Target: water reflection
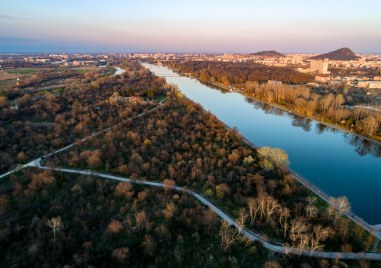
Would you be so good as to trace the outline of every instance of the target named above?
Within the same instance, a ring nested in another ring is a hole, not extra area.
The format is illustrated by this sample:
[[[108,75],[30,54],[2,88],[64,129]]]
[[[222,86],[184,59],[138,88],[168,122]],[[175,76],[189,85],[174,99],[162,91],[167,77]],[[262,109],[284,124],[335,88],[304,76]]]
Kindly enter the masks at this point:
[[[259,109],[263,110],[266,114],[270,114],[278,116],[288,116],[291,120],[291,125],[302,129],[307,132],[311,131],[313,121],[307,118],[290,113],[278,108],[256,100],[252,98],[245,97],[246,102],[252,104],[255,109]],[[381,157],[381,145],[371,141],[363,138],[359,136],[343,132],[343,135],[345,138],[346,143],[351,145],[355,147],[355,151],[358,155],[363,156],[369,154],[375,157]],[[326,125],[316,121],[315,126],[315,132],[320,135],[326,132],[337,133],[342,131]]]
[[[311,123],[312,121],[306,118],[300,117],[302,116],[292,115],[293,119],[292,120],[292,124],[293,126],[302,128],[304,131],[309,132],[311,129]]]
[[[363,156],[369,154],[375,157],[381,157],[381,146],[375,143],[358,136],[346,133],[345,132],[344,136],[347,143],[355,147],[355,151],[360,155]]]
[[[358,155],[363,156],[369,154],[377,158],[381,157],[381,145],[363,138],[359,136],[350,134],[339,130],[335,128],[328,126],[319,122],[315,122],[315,132],[320,135],[325,132],[329,132],[334,133],[342,132],[345,139],[346,143],[351,145],[355,147],[355,151]],[[304,117],[300,116],[287,112],[282,109],[272,106],[263,102],[261,102],[249,97],[245,97],[245,101],[251,104],[256,109],[260,109],[266,113],[282,117],[286,116],[290,118],[291,125],[302,129],[306,132],[310,132],[314,121]],[[229,91],[225,90],[215,86],[201,82],[202,84],[219,91],[224,94],[229,93]]]
[[[320,135],[324,133],[325,132],[327,128],[329,128],[327,125],[321,124],[319,121],[316,125],[316,133]]]
[[[291,163],[290,168],[332,196],[347,196],[351,204],[352,210],[371,224],[381,224],[381,214],[376,212],[380,211],[379,205],[381,201],[381,146],[360,137],[346,133],[318,122],[291,114],[287,111],[271,106],[255,100],[246,98],[240,94],[221,91],[201,84],[196,80],[179,76],[174,77],[172,70],[152,65],[145,65],[157,74],[166,74],[167,82],[177,84],[182,93],[189,98],[199,103],[207,110],[213,113],[222,121],[229,126],[237,126],[241,134],[256,145],[282,148],[288,153]]]

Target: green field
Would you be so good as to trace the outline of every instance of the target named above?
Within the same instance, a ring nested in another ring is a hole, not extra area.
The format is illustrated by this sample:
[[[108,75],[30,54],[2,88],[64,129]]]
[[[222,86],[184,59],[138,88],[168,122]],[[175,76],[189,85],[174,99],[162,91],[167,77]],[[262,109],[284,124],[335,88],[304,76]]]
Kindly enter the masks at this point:
[[[11,80],[6,80],[0,81],[0,87],[5,87],[14,86],[16,83],[16,79],[9,79]]]
[[[35,74],[36,72],[36,70],[34,69],[29,69],[25,68],[27,69],[21,68],[23,69],[17,69],[7,70],[7,73],[12,74],[20,74],[24,75],[31,74]]]

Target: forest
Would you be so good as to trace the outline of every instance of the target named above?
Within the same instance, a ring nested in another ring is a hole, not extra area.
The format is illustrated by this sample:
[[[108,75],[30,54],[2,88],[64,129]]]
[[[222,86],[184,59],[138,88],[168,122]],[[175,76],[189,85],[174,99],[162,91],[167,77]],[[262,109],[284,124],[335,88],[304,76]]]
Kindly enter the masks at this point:
[[[128,183],[108,181],[87,176],[76,176],[59,173],[29,169],[17,174],[13,174],[9,179],[0,183],[0,267],[170,267],[264,267],[268,268],[293,267],[340,267],[347,264],[366,267],[369,262],[343,262],[339,260],[323,260],[292,256],[271,254],[255,243],[249,243],[228,226],[224,226],[214,213],[202,206],[190,197],[181,193],[133,185]],[[222,244],[222,236],[230,243],[228,248]]]
[[[267,252],[257,245],[247,243],[241,239],[234,239],[228,254],[220,247],[219,232],[221,224],[211,212],[186,195],[174,192],[163,192],[163,190],[136,186],[123,182],[117,183],[86,176],[76,176],[44,171],[27,170],[20,174],[14,175],[7,181],[0,183],[0,267],[154,267],[177,267],[181,265],[200,264],[204,267],[251,267],[252,262],[262,266],[266,259]]]
[[[281,72],[267,71],[273,77],[257,75],[257,66],[249,63],[194,62],[172,62],[167,65],[180,73],[190,73],[202,81],[220,85],[228,88],[232,86],[239,89],[247,96],[272,104],[276,104],[299,115],[314,118],[341,128],[359,133],[377,140],[381,140],[381,115],[379,112],[361,108],[349,108],[345,106],[353,100],[348,87],[343,87],[337,90],[329,92],[325,91],[312,90],[308,87],[300,84],[311,80],[303,80],[304,74],[296,72]],[[288,83],[280,85],[268,83],[268,80],[276,80]],[[266,70],[267,66],[262,68]]]
[[[333,209],[296,181],[287,168],[288,160],[285,151],[267,147],[256,149],[246,144],[235,130],[228,128],[214,116],[186,98],[174,87],[166,84],[164,79],[156,77],[135,61],[127,61],[121,66],[127,71],[119,76],[84,73],[81,83],[67,87],[60,95],[27,100],[16,115],[18,124],[4,120],[1,129],[6,141],[1,140],[1,152],[8,152],[1,159],[3,169],[41,155],[74,141],[76,145],[69,150],[44,159],[44,165],[100,171],[134,179],[160,181],[167,185],[179,185],[196,191],[235,218],[239,224],[272,241],[307,250],[331,250],[349,252],[368,252],[374,244],[374,237],[341,215],[351,209],[345,196],[335,199],[341,210]],[[9,176],[0,183],[0,267],[73,267],[77,266],[112,267],[247,267],[338,267],[348,265],[367,266],[370,262],[329,260],[270,253],[259,244],[248,241],[233,228],[219,219],[216,214],[187,195],[167,189],[156,189],[127,183],[28,168]],[[166,98],[161,106],[154,103],[127,103],[124,98],[133,96],[159,100]],[[120,122],[110,131],[82,142],[77,139]],[[125,120],[153,107],[160,107],[153,112],[131,120]],[[41,129],[29,121],[31,115],[37,118]],[[41,122],[53,122],[53,125],[41,125]]]
[[[266,82],[269,80],[281,81],[285,83],[295,84],[306,83],[314,81],[314,76],[305,73],[301,73],[290,68],[270,66],[249,62],[241,62],[237,63],[227,62],[193,61],[178,62],[174,61],[172,62],[168,62],[169,67],[174,69],[182,73],[191,73],[203,80],[220,83],[226,86],[233,84],[243,84],[247,81],[256,81],[260,83]]]
[[[109,73],[101,71],[93,71],[80,74],[76,73],[80,78],[75,83],[67,84],[65,88],[49,91],[41,91],[30,93],[23,92],[21,88],[13,88],[3,92],[0,98],[0,148],[1,152],[0,161],[0,171],[5,171],[17,164],[21,164],[38,156],[45,154],[83,137],[87,136],[94,131],[101,130],[153,107],[154,103],[137,104],[124,101],[124,97],[135,96],[147,97],[153,100],[165,96],[164,79],[153,76],[135,61],[129,61],[120,66],[125,68],[126,72],[123,76],[114,76]],[[36,85],[42,81],[57,79],[57,74],[53,71],[51,77],[47,74],[35,77],[28,85]],[[117,103],[111,96],[118,96]]]
[[[332,207],[328,206],[295,180],[292,175],[284,167],[288,160],[278,152],[274,153],[263,147],[259,152],[247,145],[233,129],[228,129],[214,116],[206,112],[198,105],[186,99],[177,91],[167,92],[167,99],[162,107],[153,113],[128,122],[104,135],[85,142],[70,150],[47,160],[46,165],[95,170],[122,175],[129,178],[163,182],[169,185],[185,186],[203,195],[233,216],[244,226],[270,239],[295,247],[312,250],[336,250],[350,252],[368,251],[375,239],[362,229],[340,215],[351,208],[345,197],[335,200],[342,205],[342,211],[338,211]]]

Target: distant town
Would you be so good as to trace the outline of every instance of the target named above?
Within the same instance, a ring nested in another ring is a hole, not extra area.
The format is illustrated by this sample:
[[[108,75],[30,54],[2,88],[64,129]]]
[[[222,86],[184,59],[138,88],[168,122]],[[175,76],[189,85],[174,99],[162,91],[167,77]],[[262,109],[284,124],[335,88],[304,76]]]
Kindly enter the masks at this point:
[[[261,266],[266,267],[303,262],[317,268],[323,260],[329,264],[339,259],[351,265],[365,259],[370,262],[381,260],[381,236],[380,215],[376,213],[380,201],[378,187],[381,151],[381,55],[355,55],[348,47],[324,54],[283,54],[272,50],[246,54],[214,54],[138,53],[98,54],[0,54],[0,202],[0,267],[64,266],[56,263],[79,265],[86,264],[102,267],[164,267],[177,255],[176,268],[184,261],[198,265],[213,256],[216,267],[238,267],[235,258],[245,267]],[[346,189],[342,184],[348,184],[359,192]],[[233,124],[226,119],[233,118]]]
[[[0,54],[0,73],[7,69],[15,68],[44,67],[54,65],[60,66],[73,67],[96,66],[101,68],[106,66],[111,59],[137,59],[161,61],[203,61],[232,62],[236,63],[243,62],[251,62],[268,66],[291,68],[303,73],[315,74],[315,81],[309,84],[310,86],[329,85],[346,85],[360,88],[381,89],[381,55],[373,54],[366,54],[356,55],[349,49],[344,48],[336,51],[338,59],[323,58],[319,57],[326,55],[308,54],[282,54],[275,51],[265,51],[249,54],[189,54],[167,53],[125,53],[103,54],[29,54]],[[270,83],[282,83],[279,81],[270,81]],[[348,58],[348,54],[340,54],[344,52],[351,54]]]

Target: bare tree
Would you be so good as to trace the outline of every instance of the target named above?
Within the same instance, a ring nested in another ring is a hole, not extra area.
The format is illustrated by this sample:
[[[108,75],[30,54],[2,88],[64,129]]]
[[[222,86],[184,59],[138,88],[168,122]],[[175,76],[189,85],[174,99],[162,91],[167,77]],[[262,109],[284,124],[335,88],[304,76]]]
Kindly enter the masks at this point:
[[[313,233],[312,231],[310,242],[310,246],[311,252],[314,251],[318,250],[323,249],[323,245],[321,242],[325,241],[332,233],[332,231],[329,227],[325,228],[324,228],[320,225],[318,225],[313,228]]]
[[[310,237],[308,233],[309,229],[309,227],[305,222],[303,218],[296,218],[298,219],[294,219],[291,221],[290,230],[289,228],[290,233],[289,235],[291,240],[296,247],[300,249],[303,249],[307,248],[310,241]]]
[[[318,199],[314,196],[308,196],[306,200],[307,200],[308,205],[313,206],[311,205],[315,205],[314,204],[317,200]]]
[[[337,94],[334,100],[334,105],[336,109],[340,107],[345,101],[345,100],[342,94],[338,94],[338,96]]]
[[[256,198],[251,198],[248,200],[250,223],[253,224],[259,212],[260,218],[260,220],[266,219],[266,222],[269,222],[272,216],[276,213],[281,209],[281,207],[277,200],[271,196],[266,193],[260,193],[258,197]]]
[[[248,216],[247,213],[246,209],[240,209],[239,214],[237,221],[238,226],[237,227],[239,233],[241,233],[245,226],[245,222]]]
[[[359,124],[363,132],[364,132],[369,135],[372,135],[377,128],[379,124],[378,125],[377,119],[373,116],[371,115],[360,121],[360,124]]]
[[[323,111],[326,111],[332,103],[334,100],[334,95],[330,93],[331,94],[329,94],[325,96],[320,100],[320,104]]]
[[[313,205],[308,205],[305,207],[305,211],[308,218],[313,218],[317,216],[318,215],[318,211],[317,207],[316,207]]]
[[[208,227],[208,232],[210,232],[213,228],[215,226],[216,220],[216,216],[215,212],[211,209],[209,208],[204,214],[204,221],[207,223]]]
[[[257,198],[249,198],[248,201],[249,212],[250,220],[250,224],[253,225],[257,216],[258,213],[260,209]]]
[[[54,240],[56,237],[56,233],[64,227],[60,216],[56,217],[54,217],[47,221],[47,226],[48,226],[52,229],[54,236]]]
[[[265,218],[267,223],[268,222],[269,222],[274,213],[278,212],[278,211],[281,207],[276,199],[266,193],[261,193],[258,197],[258,203],[260,208],[261,218],[261,219]]]
[[[229,247],[239,238],[239,233],[229,225],[229,223],[225,221],[223,221],[221,226],[219,234],[220,234],[221,242],[223,249],[226,252]]]
[[[282,228],[284,237],[285,239],[287,231],[289,226],[288,222],[288,218],[292,215],[291,214],[289,210],[289,209],[281,207],[279,211],[279,222]]]
[[[343,196],[342,197],[332,198],[331,198],[330,202],[338,211],[342,216],[344,214],[350,212],[351,208],[350,204],[347,197]]]

